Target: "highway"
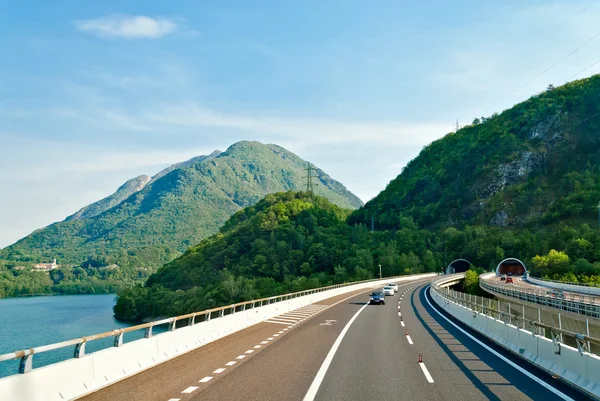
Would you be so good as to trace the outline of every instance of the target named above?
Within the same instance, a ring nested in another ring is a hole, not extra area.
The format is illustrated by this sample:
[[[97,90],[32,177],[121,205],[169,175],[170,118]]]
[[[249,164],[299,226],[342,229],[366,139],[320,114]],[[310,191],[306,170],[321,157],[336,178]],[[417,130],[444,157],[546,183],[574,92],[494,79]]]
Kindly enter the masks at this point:
[[[143,400],[158,401],[258,400],[265,401],[296,400],[366,400],[375,399],[440,400],[536,400],[585,399],[581,394],[496,347],[490,348],[491,343],[455,325],[430,306],[427,282],[401,284],[398,295],[386,298],[386,305],[367,305],[370,291],[343,295],[298,310],[256,325],[157,366],[82,398],[87,401]]]

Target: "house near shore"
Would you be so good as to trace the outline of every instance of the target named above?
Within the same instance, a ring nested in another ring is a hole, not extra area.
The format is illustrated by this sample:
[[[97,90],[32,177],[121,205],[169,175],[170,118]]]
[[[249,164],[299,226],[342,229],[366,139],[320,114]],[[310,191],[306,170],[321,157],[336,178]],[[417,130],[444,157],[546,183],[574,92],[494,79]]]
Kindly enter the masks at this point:
[[[59,267],[58,266],[55,258],[52,263],[43,263],[35,264],[33,267],[33,271],[45,271],[47,272],[55,269]]]

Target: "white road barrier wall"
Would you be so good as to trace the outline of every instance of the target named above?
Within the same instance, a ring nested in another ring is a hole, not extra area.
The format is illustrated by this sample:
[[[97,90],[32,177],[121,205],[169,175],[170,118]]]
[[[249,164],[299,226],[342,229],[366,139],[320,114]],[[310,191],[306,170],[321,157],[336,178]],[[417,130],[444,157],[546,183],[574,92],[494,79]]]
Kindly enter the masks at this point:
[[[505,322],[483,314],[448,300],[432,289],[430,293],[436,304],[460,321],[480,333],[492,339],[500,345],[529,362],[546,371],[563,379],[568,383],[593,397],[600,399],[600,358],[594,354],[580,353],[577,349],[560,343],[560,354],[555,353],[559,348],[558,344],[554,344],[552,340],[538,335],[533,335],[531,331],[524,330]]]
[[[434,277],[437,274],[423,274],[363,283],[325,291],[239,312],[193,325],[124,344],[120,347],[114,347],[86,355],[78,359],[72,359],[35,369],[28,373],[14,375],[0,379],[0,400],[21,401],[60,401],[73,400],[176,357],[231,334],[289,311],[333,297],[359,290],[379,287],[390,282],[397,282]]]
[[[552,282],[535,278],[528,276],[527,281],[533,284],[549,288],[561,289],[568,292],[585,294],[594,295],[600,295],[600,287],[592,287],[575,285],[563,283]]]

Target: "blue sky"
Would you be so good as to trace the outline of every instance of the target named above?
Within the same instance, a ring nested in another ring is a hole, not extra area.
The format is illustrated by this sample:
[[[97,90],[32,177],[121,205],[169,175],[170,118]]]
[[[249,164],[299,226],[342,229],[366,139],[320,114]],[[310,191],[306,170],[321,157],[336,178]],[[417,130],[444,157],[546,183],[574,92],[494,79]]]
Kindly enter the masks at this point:
[[[455,119],[464,123],[509,107],[548,86],[600,72],[599,33],[600,1],[440,1],[418,2],[390,1],[176,1],[18,1],[0,0],[0,47],[4,53],[0,65],[0,247],[8,245],[37,228],[58,221],[87,204],[108,195],[129,178],[141,174],[153,174],[167,165],[247,139],[276,143],[315,163],[366,201],[380,191],[427,144],[451,131]],[[591,38],[583,47],[519,91],[514,91]]]

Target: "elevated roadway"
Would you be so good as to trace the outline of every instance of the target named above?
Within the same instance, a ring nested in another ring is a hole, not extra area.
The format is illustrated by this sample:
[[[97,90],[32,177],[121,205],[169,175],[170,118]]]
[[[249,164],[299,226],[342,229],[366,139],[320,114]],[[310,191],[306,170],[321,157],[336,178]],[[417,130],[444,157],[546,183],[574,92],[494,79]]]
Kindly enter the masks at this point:
[[[195,350],[86,396],[81,400],[92,401],[137,400],[162,401],[254,400],[258,401],[303,400],[358,400],[381,399],[434,400],[583,400],[584,396],[535,368],[518,368],[524,363],[470,331],[463,328],[432,305],[426,280],[402,284],[397,295],[386,298],[386,305],[368,305],[370,289],[325,300],[273,318]]]

